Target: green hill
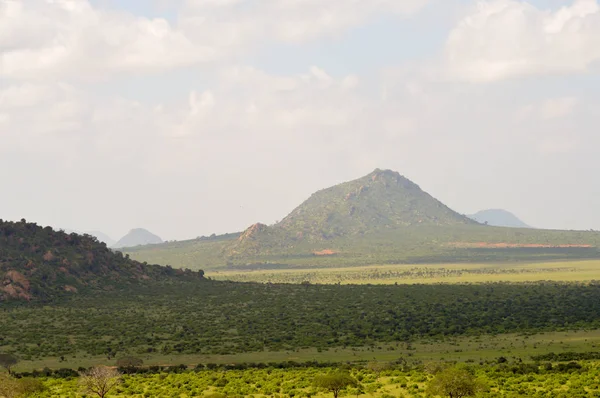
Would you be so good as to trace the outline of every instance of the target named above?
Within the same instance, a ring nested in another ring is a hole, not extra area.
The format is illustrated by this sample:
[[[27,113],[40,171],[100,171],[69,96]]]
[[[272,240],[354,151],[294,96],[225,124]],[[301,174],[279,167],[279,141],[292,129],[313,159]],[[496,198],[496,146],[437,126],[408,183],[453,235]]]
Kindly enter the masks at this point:
[[[11,299],[46,300],[88,291],[109,291],[129,286],[173,279],[200,279],[204,273],[178,270],[157,265],[150,265],[131,260],[128,255],[111,251],[106,245],[90,235],[69,234],[22,220],[18,222],[0,221],[0,301]]]
[[[455,212],[424,191],[416,184],[394,171],[377,169],[371,173],[361,178],[325,189],[315,193],[280,222],[271,227],[261,224],[255,224],[245,231],[238,240],[230,249],[228,254],[233,258],[241,258],[280,251],[293,252],[296,246],[312,246],[316,251],[331,250],[327,244],[334,241],[351,240],[394,231],[411,229],[418,226],[425,227],[445,227],[475,225],[474,221]]]
[[[274,225],[254,224],[242,233],[153,246],[148,248],[127,249],[133,258],[181,267],[212,269],[227,267],[250,269],[263,268],[364,265],[370,264],[401,263],[544,260],[599,257],[600,234],[589,232],[540,230],[486,226],[454,211],[424,191],[416,184],[396,172],[377,169],[364,177],[316,192],[280,222]]]
[[[317,192],[293,211],[275,227],[286,232],[298,235],[299,239],[325,240],[348,235],[362,235],[382,230],[422,225],[448,226],[474,224],[470,219],[455,212],[422,190],[414,183],[396,172],[378,169],[368,175],[359,179],[334,186]]]

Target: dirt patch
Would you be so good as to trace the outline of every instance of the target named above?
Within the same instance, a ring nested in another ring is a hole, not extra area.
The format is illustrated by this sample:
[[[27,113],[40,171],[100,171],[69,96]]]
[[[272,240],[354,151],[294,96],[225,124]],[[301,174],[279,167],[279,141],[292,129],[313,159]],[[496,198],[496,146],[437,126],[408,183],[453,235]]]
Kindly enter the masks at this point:
[[[64,288],[65,291],[73,293],[77,293],[78,291],[79,290],[75,287],[70,285],[65,285]]]
[[[3,278],[0,284],[0,292],[2,292],[9,297],[14,298],[21,298],[29,300],[31,297],[29,293],[30,283],[28,279],[22,274],[16,271],[12,270],[6,273]]]
[[[316,256],[329,256],[333,255],[338,254],[338,252],[328,249],[324,249],[326,250],[316,251],[312,253],[312,254]]]
[[[459,248],[592,248],[592,245],[582,244],[557,244],[553,245],[549,244],[527,244],[509,243],[501,242],[497,243],[483,242],[451,242],[446,245],[449,246]]]

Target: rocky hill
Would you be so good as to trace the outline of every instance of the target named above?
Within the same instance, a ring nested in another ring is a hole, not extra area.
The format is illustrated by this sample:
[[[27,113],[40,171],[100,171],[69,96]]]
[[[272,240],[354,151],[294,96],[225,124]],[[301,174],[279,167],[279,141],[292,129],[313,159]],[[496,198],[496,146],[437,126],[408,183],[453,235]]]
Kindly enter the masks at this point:
[[[503,227],[520,228],[532,228],[517,217],[517,216],[510,212],[502,209],[487,209],[468,216],[470,218],[482,224],[493,226]]]
[[[22,220],[18,222],[9,222],[0,220],[0,301],[9,299],[46,300],[67,295],[98,290],[112,290],[133,284],[148,283],[176,278],[191,279],[202,278],[203,272],[183,271],[157,265],[150,265],[131,260],[127,255],[111,251],[106,245],[90,235],[69,234]]]
[[[128,234],[123,237],[116,243],[112,247],[116,248],[133,247],[143,245],[154,244],[158,244],[163,243],[163,240],[158,236],[152,233],[145,229],[141,228],[137,228],[131,230]]]
[[[441,226],[473,224],[472,220],[455,212],[424,191],[416,184],[394,171],[377,169],[371,173],[359,179],[337,185],[317,192],[295,209],[279,223],[275,227],[280,230],[295,234],[300,239],[329,239],[346,235],[361,235],[383,229],[403,228],[418,225],[430,225]]]
[[[394,171],[377,169],[364,177],[316,192],[280,222],[271,227],[261,224],[256,224],[247,229],[239,238],[231,251],[233,255],[258,253],[264,246],[297,244],[301,242],[320,243],[344,237],[356,237],[418,226],[453,226],[476,225],[473,220],[452,210],[424,191],[416,184]]]

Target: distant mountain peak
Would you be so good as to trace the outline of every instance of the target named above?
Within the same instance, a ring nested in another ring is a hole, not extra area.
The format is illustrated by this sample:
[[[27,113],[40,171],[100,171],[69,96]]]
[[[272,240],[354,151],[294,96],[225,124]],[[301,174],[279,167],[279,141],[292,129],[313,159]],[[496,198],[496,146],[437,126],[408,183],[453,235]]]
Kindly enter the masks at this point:
[[[507,210],[501,209],[487,209],[468,216],[470,218],[482,224],[486,224],[492,226],[504,227],[521,228],[532,228],[530,226],[521,220],[515,215]]]
[[[116,248],[133,247],[142,245],[153,244],[158,244],[163,243],[163,240],[158,236],[143,228],[133,228],[128,234],[123,237],[112,247]]]
[[[425,192],[416,184],[396,171],[376,169],[373,172],[361,178],[334,186],[317,192],[288,215],[277,226],[286,229],[302,229],[304,235],[311,234],[311,225],[327,229],[334,227],[339,235],[358,232],[365,232],[380,228],[402,227],[419,224],[471,224],[469,219],[453,211]]]
[[[374,183],[378,182],[386,184],[397,184],[402,186],[408,189],[420,189],[420,187],[412,181],[398,172],[388,169],[381,169],[377,168],[371,173],[362,178],[370,181]]]
[[[266,239],[279,246],[293,245],[301,241],[325,241],[339,237],[355,235],[359,236],[379,231],[423,225],[454,225],[477,224],[470,219],[455,212],[422,190],[419,186],[397,172],[391,170],[375,169],[374,171],[358,179],[336,185],[316,192],[276,225],[269,227],[259,224],[252,226],[243,233],[233,252],[238,253],[256,252],[265,248],[262,244]]]

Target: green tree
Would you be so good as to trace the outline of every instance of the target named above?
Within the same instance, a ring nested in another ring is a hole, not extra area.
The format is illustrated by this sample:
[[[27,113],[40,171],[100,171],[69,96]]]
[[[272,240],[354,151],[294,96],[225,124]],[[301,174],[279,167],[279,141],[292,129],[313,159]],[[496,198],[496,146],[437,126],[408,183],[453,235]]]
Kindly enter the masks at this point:
[[[314,385],[319,388],[327,390],[333,393],[334,398],[338,397],[340,391],[348,387],[358,385],[357,381],[347,372],[337,371],[339,372],[332,373],[325,375],[317,376],[314,381]]]
[[[30,396],[34,394],[43,392],[47,390],[47,388],[41,380],[33,378],[27,377],[29,378],[22,378],[17,380],[18,386],[18,390],[22,395],[26,397]]]
[[[368,369],[376,375],[376,379],[379,379],[381,372],[382,372],[391,368],[392,368],[391,364],[388,362],[382,362],[375,360],[371,361],[367,364],[367,369]]]
[[[469,397],[474,396],[483,389],[482,384],[468,370],[455,367],[451,367],[439,372],[429,383],[428,388],[428,392],[433,395],[438,395],[443,397],[456,398]]]
[[[8,372],[10,376],[11,374],[12,376],[12,367],[14,367],[18,362],[18,358],[15,356],[11,354],[1,354],[0,352],[0,366],[4,367]]]

